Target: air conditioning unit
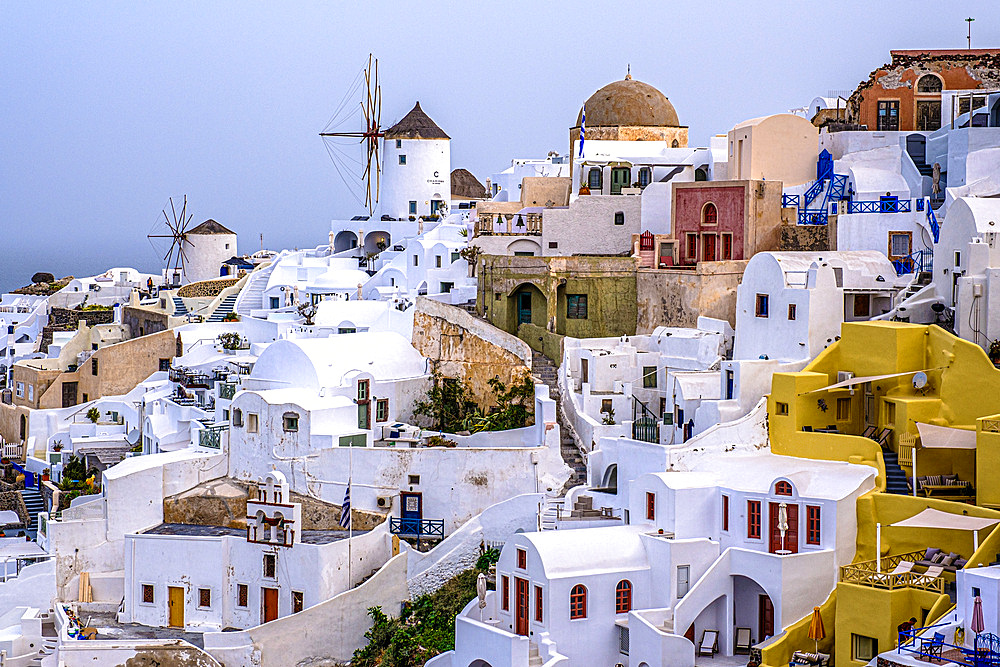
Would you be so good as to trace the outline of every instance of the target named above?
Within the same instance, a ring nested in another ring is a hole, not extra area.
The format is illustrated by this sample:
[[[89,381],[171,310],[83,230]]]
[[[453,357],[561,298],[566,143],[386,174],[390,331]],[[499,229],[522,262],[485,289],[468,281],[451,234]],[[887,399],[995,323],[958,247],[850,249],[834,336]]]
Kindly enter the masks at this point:
[[[376,502],[378,509],[391,509],[393,497],[391,496],[378,496]]]
[[[854,372],[848,371],[838,371],[837,378],[838,383],[847,381],[852,380],[855,376]],[[852,397],[854,393],[854,387],[852,384],[849,388]]]

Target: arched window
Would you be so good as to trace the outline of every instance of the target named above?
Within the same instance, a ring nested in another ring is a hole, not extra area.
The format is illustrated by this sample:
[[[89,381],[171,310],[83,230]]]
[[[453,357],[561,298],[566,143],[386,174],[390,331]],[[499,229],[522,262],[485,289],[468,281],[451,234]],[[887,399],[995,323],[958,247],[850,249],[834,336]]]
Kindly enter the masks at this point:
[[[917,93],[938,93],[942,92],[943,86],[942,80],[937,76],[933,74],[925,74],[917,81]]]
[[[677,148],[679,147],[679,143],[677,139],[674,139],[672,142],[671,147],[673,148]]]
[[[790,483],[786,481],[780,481],[775,484],[774,489],[774,495],[779,496],[792,496],[792,487]]]
[[[593,167],[589,170],[588,177],[588,187],[592,190],[600,190],[602,187],[602,170],[598,167]]]
[[[702,214],[702,225],[717,225],[717,208],[713,203],[709,202],[703,207]]]
[[[23,413],[20,417],[20,429],[19,427],[20,435],[20,440],[25,443],[27,439],[27,417]]]
[[[630,581],[626,580],[622,580],[617,584],[616,591],[616,614],[628,613],[631,609],[632,605],[632,585]]]
[[[581,584],[577,584],[572,588],[570,596],[570,620],[586,618],[587,614],[587,588]]]

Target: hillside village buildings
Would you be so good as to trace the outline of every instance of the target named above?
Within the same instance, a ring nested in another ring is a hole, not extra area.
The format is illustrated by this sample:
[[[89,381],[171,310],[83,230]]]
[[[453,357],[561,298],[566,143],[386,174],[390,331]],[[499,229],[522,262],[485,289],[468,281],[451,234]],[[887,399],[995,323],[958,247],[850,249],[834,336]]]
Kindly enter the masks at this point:
[[[381,198],[373,214],[334,221],[315,247],[238,255],[236,232],[211,218],[192,228],[184,271],[152,274],[117,266],[99,275],[31,286],[0,298],[1,531],[0,660],[3,664],[343,664],[365,643],[372,606],[390,615],[486,558],[486,587],[458,613],[454,648],[427,661],[431,667],[919,665],[923,656],[969,667],[1000,661],[997,621],[1000,488],[994,473],[1000,457],[1000,323],[994,226],[1000,223],[1000,85],[994,72],[999,50],[898,51],[848,98],[812,101],[807,116],[779,113],[735,122],[698,147],[666,94],[628,75],[597,90],[567,122],[569,154],[496,161],[500,171],[483,180],[451,164],[451,137],[418,104],[384,132]]]

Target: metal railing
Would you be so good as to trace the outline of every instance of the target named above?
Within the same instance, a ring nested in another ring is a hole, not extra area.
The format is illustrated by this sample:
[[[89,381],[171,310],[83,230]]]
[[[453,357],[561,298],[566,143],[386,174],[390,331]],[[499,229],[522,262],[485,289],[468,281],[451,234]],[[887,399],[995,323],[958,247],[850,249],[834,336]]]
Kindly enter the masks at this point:
[[[219,397],[222,399],[231,400],[234,396],[236,392],[237,388],[235,383],[222,382],[224,383],[220,383],[219,393]]]
[[[926,210],[926,218],[929,225],[930,225],[935,244],[939,242],[940,227],[933,209],[929,204]]]
[[[892,263],[898,275],[904,275],[916,272],[928,272],[932,271],[933,254],[930,250],[918,250],[902,258],[892,260]]]
[[[420,538],[429,537],[444,538],[444,520],[424,519],[390,518],[390,533],[396,535]]]
[[[976,634],[973,649],[944,641],[944,633],[925,632],[945,625],[944,623],[900,632],[897,653],[905,652],[915,654],[922,660],[961,665],[965,667],[1000,667],[1000,638],[991,633]]]
[[[944,577],[929,577],[921,573],[909,572],[898,574],[890,574],[895,567],[904,561],[917,562],[923,558],[924,549],[891,556],[878,560],[862,561],[840,567],[840,582],[891,590],[910,588],[936,592],[944,594]]]
[[[911,212],[911,201],[906,199],[885,198],[877,201],[873,200],[849,200],[847,210],[848,214],[859,213],[907,213]]]
[[[782,207],[799,207],[800,197],[798,194],[782,194]]]
[[[208,448],[217,449],[221,449],[221,436],[223,432],[227,430],[228,426],[224,425],[218,425],[205,428],[199,431],[199,446]]]
[[[633,439],[651,443],[659,443],[659,420],[655,414],[641,401],[633,395],[633,418],[632,431]]]

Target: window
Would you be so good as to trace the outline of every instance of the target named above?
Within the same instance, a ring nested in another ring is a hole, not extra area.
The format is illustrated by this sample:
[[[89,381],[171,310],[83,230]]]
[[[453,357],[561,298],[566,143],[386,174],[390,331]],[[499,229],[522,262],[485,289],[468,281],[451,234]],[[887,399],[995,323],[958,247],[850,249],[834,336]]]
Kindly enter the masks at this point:
[[[408,474],[408,485],[412,486],[420,484],[420,475],[414,474]]]
[[[581,295],[576,294],[572,295],[567,295],[567,319],[587,319],[588,315],[588,308],[587,295]]]
[[[729,529],[729,509],[730,499],[728,495],[722,495],[722,530],[728,533]]]
[[[769,296],[766,294],[756,294],[755,313],[756,317],[766,318],[768,317],[769,301]]]
[[[91,372],[93,376],[98,376],[98,360],[96,357],[91,359]]]
[[[357,398],[360,401],[364,401],[369,399],[369,380],[364,379],[358,381],[358,385]]]
[[[978,587],[972,587],[971,591],[972,595],[973,598],[978,597],[980,597],[981,593],[980,588]]]
[[[917,81],[917,93],[938,93],[942,92],[943,85],[941,79],[935,75],[931,74],[925,74]]]
[[[787,416],[789,413],[789,404],[784,402],[775,402],[775,410],[777,415]]]
[[[613,410],[613,399],[602,399],[601,412],[604,413],[611,413]]]
[[[199,596],[199,601],[198,608],[211,608],[211,589],[207,588],[199,588],[198,592]]]
[[[169,358],[160,358],[158,362],[158,371],[169,371],[170,360]]]
[[[461,256],[459,252],[452,252],[450,256],[450,260],[452,264],[453,263],[459,260]]]
[[[413,266],[415,267],[419,266],[419,256],[417,255],[413,255]]]
[[[592,190],[602,190],[602,170],[598,167],[593,167],[589,170],[588,177],[588,188]]]
[[[646,514],[647,520],[651,521],[655,520],[655,493],[651,492],[646,492]]]
[[[758,500],[747,500],[747,537],[750,539],[761,539],[761,502]]]
[[[357,327],[338,327],[337,334],[348,334],[357,333]]]
[[[639,187],[643,188],[649,184],[651,180],[651,171],[649,167],[644,167],[639,169],[638,176],[638,183]]]
[[[821,524],[820,520],[821,514],[821,510],[820,506],[807,505],[806,510],[807,519],[806,544],[819,545],[821,536]]]
[[[440,255],[436,255],[435,258],[435,264],[436,268],[441,268],[442,266],[442,258]]]
[[[229,422],[230,420],[230,410],[226,409],[223,409],[223,421]]]
[[[722,253],[721,259],[726,260],[732,260],[732,249],[733,235],[730,233],[721,233]]]
[[[790,483],[785,481],[780,481],[774,484],[774,495],[779,496],[792,496],[793,492],[793,489]]]
[[[410,201],[409,202],[409,215],[416,215],[417,211],[417,202],[413,200],[412,200]]]
[[[248,607],[248,585],[244,584],[237,584],[237,597],[236,606],[244,608]]]
[[[376,422],[383,422],[388,421],[389,403],[389,399],[378,399],[376,403]]]
[[[851,417],[851,399],[847,397],[837,399],[837,408],[836,415],[838,421],[849,421]]]
[[[501,575],[501,608],[504,612],[509,610],[509,577],[506,575]]]
[[[539,586],[534,586],[535,598],[535,611],[534,620],[539,623],[543,623],[543,589]]]
[[[703,207],[701,225],[716,225],[718,221],[717,218],[717,208],[713,203],[709,202]]]
[[[237,408],[233,410],[232,417],[232,422],[233,426],[239,427],[243,427],[243,415],[242,410]]]
[[[614,213],[614,225],[624,225],[625,219],[624,212],[618,212]]]
[[[587,618],[587,588],[581,584],[577,584],[572,588],[570,596],[570,620]]]
[[[518,548],[516,553],[517,567],[520,569],[526,569],[526,550]]]
[[[889,254],[891,258],[899,258],[908,256],[912,253],[911,246],[912,237],[910,232],[889,232]]]
[[[299,591],[292,591],[292,613],[297,613],[303,611],[304,607],[304,596],[303,592]]]
[[[398,157],[398,161],[399,165],[406,165],[406,155],[401,153]]]
[[[631,609],[632,603],[632,585],[630,581],[626,580],[621,580],[616,587],[616,594],[615,598],[616,604],[616,614],[628,613]]]
[[[15,393],[17,397],[24,397],[24,382],[17,382],[16,385]]]
[[[257,433],[259,430],[259,416],[255,413],[247,413],[247,428],[248,432],[253,433]]]
[[[286,432],[297,432],[298,430],[299,415],[295,413],[285,413],[283,417],[283,430]]]
[[[263,557],[263,576],[269,578],[276,578],[276,554],[265,554]]]
[[[549,249],[557,249],[558,247],[558,242],[554,241],[549,241],[548,244]]]
[[[33,385],[29,384],[28,387],[28,400],[33,402],[34,398],[34,389]]]
[[[153,604],[155,600],[154,599],[154,586],[151,584],[142,584],[141,589],[142,603],[147,604]]]
[[[280,298],[278,297],[270,297],[270,308],[272,309],[276,309],[280,308]]]
[[[648,367],[644,365],[643,370],[643,388],[657,388],[657,367],[655,366]]]
[[[677,568],[677,598],[680,599],[686,595],[690,587],[690,565],[679,565]]]
[[[395,142],[395,147],[398,149],[402,148],[402,140],[400,139],[396,139]]]
[[[867,662],[873,660],[878,653],[878,644],[877,639],[852,633],[852,659],[859,662]]]
[[[686,236],[686,245],[685,250],[686,258],[693,260],[697,260],[698,238],[697,234],[689,233]]]
[[[853,309],[854,317],[859,318],[866,318],[870,316],[870,296],[866,294],[855,294],[853,300]]]

